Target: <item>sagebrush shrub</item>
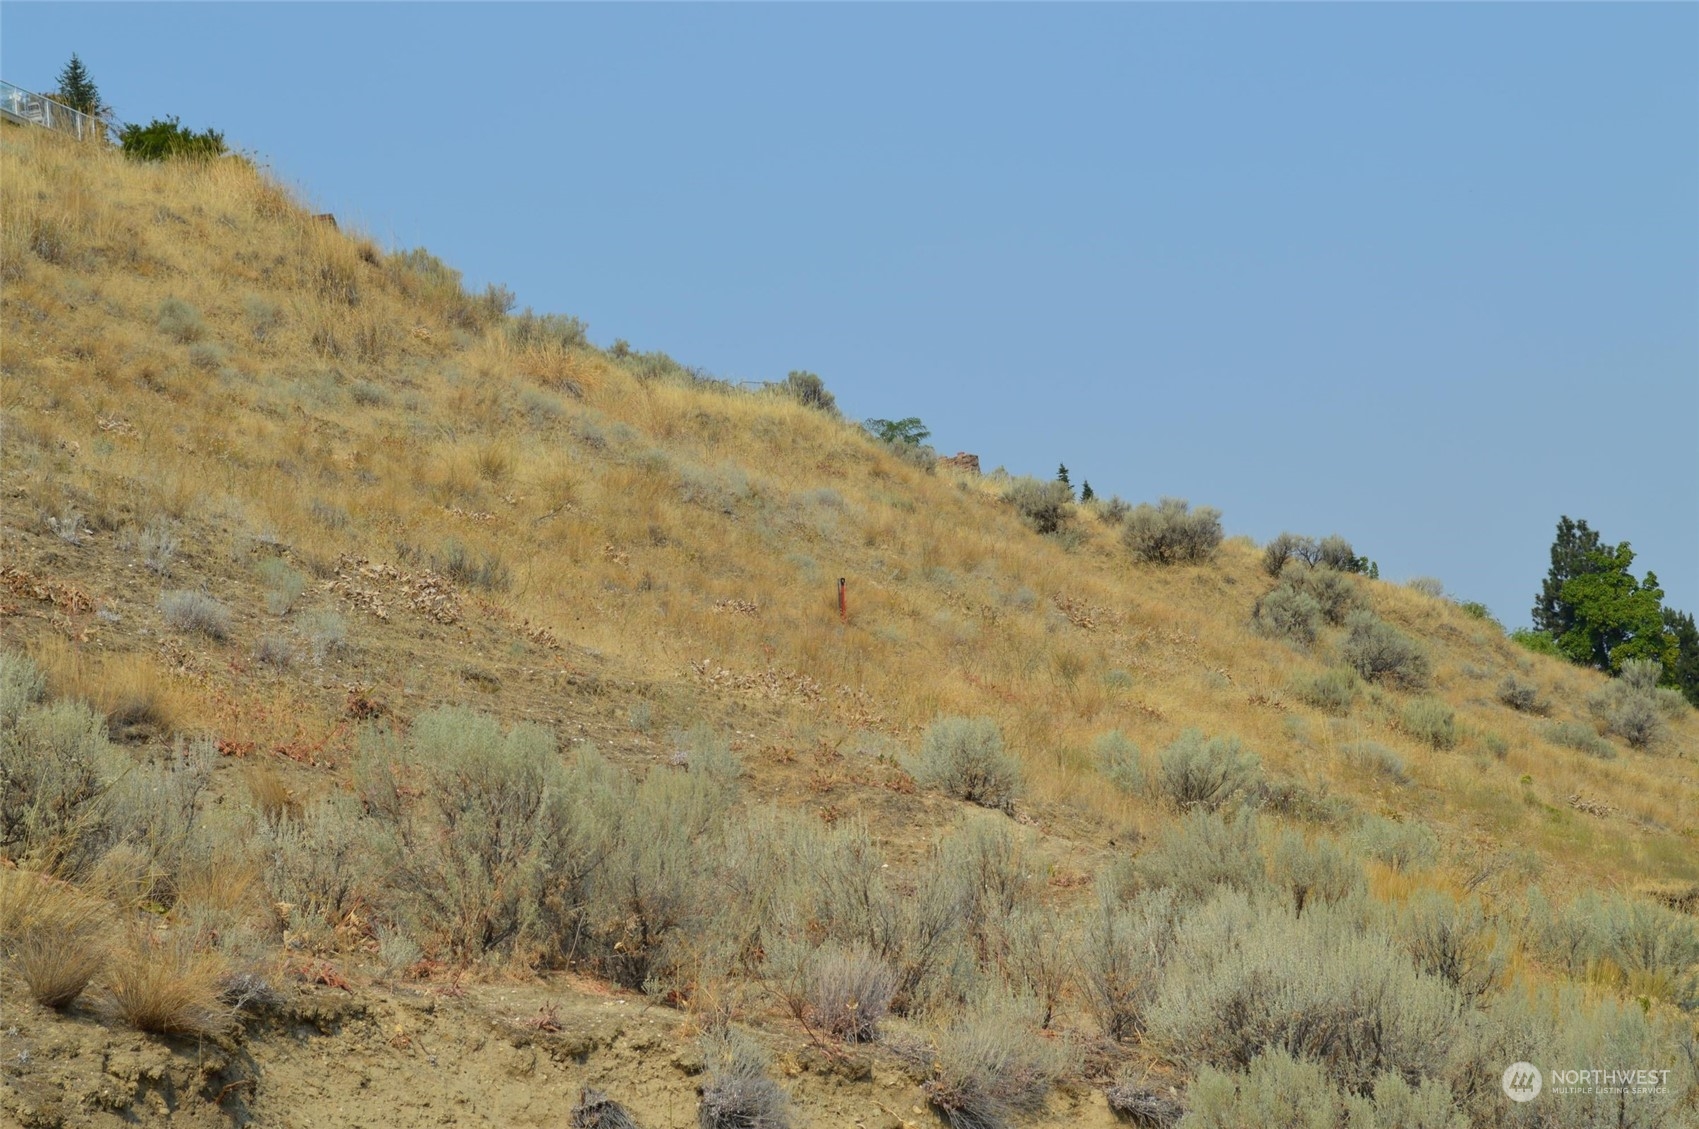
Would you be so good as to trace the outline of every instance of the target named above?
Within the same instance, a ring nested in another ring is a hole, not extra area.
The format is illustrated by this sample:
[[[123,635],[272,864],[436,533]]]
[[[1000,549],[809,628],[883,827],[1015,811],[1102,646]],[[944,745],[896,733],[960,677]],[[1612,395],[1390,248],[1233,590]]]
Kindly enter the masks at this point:
[[[1375,1080],[1372,1094],[1340,1093],[1319,1065],[1276,1049],[1258,1055],[1245,1070],[1224,1072],[1206,1066],[1187,1093],[1192,1106],[1178,1124],[1180,1129],[1243,1129],[1250,1126],[1314,1129],[1395,1127],[1399,1129],[1467,1129],[1469,1121],[1456,1107],[1449,1086],[1437,1079],[1424,1079],[1414,1087],[1397,1071],[1384,1071]]]
[[[1439,841],[1434,832],[1424,824],[1416,821],[1394,821],[1375,815],[1368,815],[1349,837],[1358,852],[1395,870],[1406,871],[1424,868],[1433,865],[1439,857]]]
[[[1294,675],[1289,687],[1291,692],[1302,701],[1331,715],[1343,717],[1349,714],[1358,694],[1359,684],[1355,671],[1335,666],[1318,674],[1301,673]]]
[[[1411,690],[1426,688],[1430,678],[1431,664],[1425,649],[1417,642],[1365,610],[1350,612],[1346,619],[1347,634],[1340,646],[1342,659],[1364,680]]]
[[[1525,682],[1512,673],[1507,673],[1498,685],[1496,692],[1497,700],[1503,704],[1520,712],[1543,715],[1549,712],[1549,706],[1541,697],[1538,686],[1533,683]]]
[[[1165,886],[1141,891],[1125,902],[1111,881],[1101,881],[1098,902],[1088,921],[1080,951],[1080,970],[1087,1006],[1107,1038],[1122,1042],[1144,1033],[1145,1013],[1158,990],[1180,917],[1176,891]]]
[[[1436,749],[1443,750],[1453,748],[1457,744],[1458,736],[1454,710],[1445,702],[1431,698],[1420,698],[1407,703],[1401,715],[1400,724],[1405,732]]]
[[[1361,864],[1343,849],[1336,840],[1326,837],[1307,838],[1296,830],[1286,830],[1276,841],[1269,863],[1269,876],[1273,885],[1290,895],[1295,913],[1300,915],[1313,904],[1338,902],[1364,888]]]
[[[181,344],[189,344],[200,340],[206,333],[206,326],[199,311],[180,299],[170,296],[160,304],[155,316],[155,324],[166,335]]]
[[[1293,588],[1283,585],[1276,588],[1257,601],[1253,613],[1253,624],[1258,633],[1270,638],[1284,640],[1306,647],[1312,645],[1318,636],[1322,620],[1322,608],[1314,598]]]
[[[830,1035],[847,1042],[868,1042],[876,1038],[877,1026],[888,1010],[895,987],[895,974],[885,961],[863,944],[852,947],[825,946],[815,951],[808,963],[806,993],[808,1014],[813,1024]]]
[[[266,558],[256,569],[266,590],[265,599],[267,610],[275,616],[284,616],[290,611],[306,588],[306,576],[279,558]]]
[[[1222,539],[1221,514],[1215,507],[1201,506],[1194,511],[1185,499],[1163,498],[1155,505],[1141,503],[1125,517],[1122,541],[1136,561],[1166,564],[1203,561],[1212,558]]]
[[[470,961],[492,951],[511,952],[516,944],[550,951],[569,940],[585,902],[585,887],[595,858],[609,864],[610,775],[598,759],[586,754],[570,767],[559,762],[552,736],[542,728],[523,724],[504,734],[495,721],[463,709],[447,708],[420,714],[405,742],[381,731],[368,731],[354,765],[362,802],[377,822],[371,838],[390,868],[382,884],[399,914],[416,921],[454,955]],[[650,836],[669,829],[632,813],[630,832]],[[325,820],[343,817],[325,808]]]
[[[1699,1009],[1699,920],[1650,900],[1616,893],[1604,895],[1589,891],[1560,906],[1553,905],[1537,887],[1527,893],[1523,935],[1537,952],[1565,967],[1572,976],[1582,977],[1608,964],[1633,978],[1630,985],[1637,993],[1661,998],[1685,1010]]]
[[[1408,784],[1410,779],[1404,760],[1394,751],[1376,742],[1370,741],[1358,741],[1341,746],[1341,754],[1347,762],[1362,771],[1399,785]]]
[[[1507,969],[1510,947],[1508,939],[1488,920],[1480,899],[1469,897],[1459,900],[1442,891],[1425,888],[1414,893],[1392,913],[1391,935],[1420,971],[1443,978],[1454,986],[1466,1001],[1476,1001],[1496,987]]]
[[[1262,558],[1262,567],[1269,576],[1278,578],[1289,561],[1298,560],[1312,565],[1318,559],[1319,549],[1314,539],[1288,532],[1282,532],[1265,546]]]
[[[760,1045],[746,1035],[728,1028],[721,1032],[707,1035],[702,1038],[705,1067],[698,1117],[699,1129],[786,1129],[790,1125],[788,1096],[770,1074],[771,1058]]]
[[[1176,807],[1183,810],[1197,808],[1207,811],[1215,811],[1244,796],[1257,784],[1260,776],[1260,761],[1255,755],[1244,750],[1236,737],[1222,736],[1206,739],[1199,730],[1187,729],[1160,753],[1157,781],[1161,793]]]
[[[1148,782],[1142,755],[1138,747],[1117,729],[1100,735],[1093,743],[1093,753],[1100,772],[1118,789],[1129,796],[1141,794],[1146,790]]]
[[[1187,919],[1177,934],[1168,973],[1149,1012],[1148,1039],[1155,1048],[1193,1066],[1223,1069],[1251,1062],[1258,1054],[1277,1049],[1318,1064],[1336,1086],[1360,1093],[1369,1090],[1380,1073],[1395,1070],[1411,1075],[1437,1075],[1461,1020],[1461,1000],[1448,982],[1416,971],[1384,934],[1360,928],[1343,908],[1317,904],[1299,916],[1284,904],[1226,889]]]
[[[170,626],[179,631],[200,634],[215,640],[222,641],[228,638],[230,633],[230,613],[224,605],[204,592],[192,590],[172,590],[161,594],[159,605],[162,615]]]
[[[1029,1010],[1011,999],[993,997],[967,1012],[938,1034],[931,1078],[922,1087],[928,1099],[953,1129],[1006,1129],[1016,1118],[1040,1112],[1055,1083],[1069,1071],[1073,1057],[1066,1043],[1041,1036]]]
[[[785,393],[803,405],[836,417],[838,411],[834,395],[827,389],[823,380],[816,374],[805,371],[791,371],[780,386]]]
[[[1357,556],[1350,541],[1338,534],[1332,534],[1322,539],[1319,544],[1315,563],[1342,573],[1363,571],[1366,562]]]
[[[1616,748],[1588,725],[1572,722],[1557,722],[1548,724],[1541,730],[1547,740],[1560,746],[1573,749],[1601,759],[1613,759],[1616,755]]]
[[[1659,742],[1666,734],[1665,709],[1657,695],[1658,681],[1662,676],[1662,665],[1652,660],[1631,659],[1624,663],[1621,674],[1588,699],[1589,709],[1609,733],[1621,738],[1632,747],[1642,749]]]
[[[1073,492],[1067,484],[1056,480],[1042,480],[1023,476],[1011,480],[1002,492],[1003,500],[1013,506],[1024,522],[1038,534],[1053,534],[1059,532],[1071,519],[1073,511]]]
[[[957,799],[1008,812],[1024,789],[1024,774],[1020,761],[1005,749],[1002,734],[994,719],[947,717],[934,722],[925,733],[911,772],[917,783],[943,791]]]
[[[1443,582],[1434,577],[1415,577],[1408,580],[1406,586],[1412,590],[1435,599],[1441,598],[1445,595]]]
[[[108,791],[128,763],[108,742],[105,720],[80,701],[24,705],[0,731],[0,857],[16,862],[28,861],[40,869],[75,874],[83,871],[97,859],[109,839]],[[40,691],[26,680],[33,668],[18,662],[12,672],[26,693]]]
[[[1133,869],[1141,885],[1147,888],[1172,890],[1184,902],[1203,901],[1225,886],[1251,892],[1266,884],[1261,822],[1253,812],[1241,811],[1234,819],[1196,809],[1168,829],[1158,841],[1136,858]]]
[[[1345,573],[1325,565],[1312,565],[1295,561],[1286,565],[1281,574],[1281,586],[1307,596],[1315,601],[1322,616],[1328,623],[1336,625],[1344,623],[1349,613],[1359,608],[1362,602],[1362,594],[1354,581]]]

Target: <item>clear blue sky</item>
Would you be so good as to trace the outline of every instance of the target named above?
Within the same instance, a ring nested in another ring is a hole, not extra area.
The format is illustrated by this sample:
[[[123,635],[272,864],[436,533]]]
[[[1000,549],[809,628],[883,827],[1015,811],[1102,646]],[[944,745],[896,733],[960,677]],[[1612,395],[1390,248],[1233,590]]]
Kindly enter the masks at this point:
[[[1344,532],[1393,579],[1431,574],[1514,625],[1525,623],[1560,513],[1584,518],[1658,572],[1670,604],[1699,613],[1699,5],[51,5],[7,2],[0,9],[0,69],[12,83],[45,89],[74,49],[126,121],[176,114],[260,155],[313,201],[394,246],[426,245],[477,283],[506,282],[525,305],[582,316],[600,344],[621,337],[733,379],[774,379],[797,367],[820,373],[852,416],[922,416],[940,448],[1047,477],[1064,461],[1075,478],[1136,501],[1173,493],[1222,508],[1229,533]]]

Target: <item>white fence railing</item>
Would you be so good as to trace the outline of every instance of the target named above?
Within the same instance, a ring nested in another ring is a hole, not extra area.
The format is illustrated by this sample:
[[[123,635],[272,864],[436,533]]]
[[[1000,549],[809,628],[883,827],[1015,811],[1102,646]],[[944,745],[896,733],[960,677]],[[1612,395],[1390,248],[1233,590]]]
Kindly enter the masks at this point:
[[[81,139],[93,138],[103,140],[109,139],[111,127],[105,120],[73,109],[49,98],[20,88],[8,82],[0,81],[0,117],[17,123],[37,125]]]

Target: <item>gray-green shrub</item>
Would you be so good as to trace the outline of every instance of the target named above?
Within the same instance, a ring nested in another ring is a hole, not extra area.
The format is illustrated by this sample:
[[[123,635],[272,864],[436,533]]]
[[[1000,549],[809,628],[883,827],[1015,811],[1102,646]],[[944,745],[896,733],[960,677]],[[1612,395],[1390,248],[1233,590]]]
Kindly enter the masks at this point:
[[[1189,1107],[1176,1129],[1246,1129],[1251,1126],[1289,1129],[1468,1129],[1468,1119],[1456,1108],[1449,1087],[1442,1081],[1427,1078],[1414,1088],[1398,1071],[1386,1071],[1376,1078],[1372,1094],[1340,1093],[1320,1066],[1275,1048],[1256,1057],[1245,1070],[1225,1072],[1206,1066],[1188,1091]]]
[[[518,947],[541,950],[549,960],[562,956],[554,947],[574,938],[587,897],[585,888],[597,862],[613,856],[611,827],[648,839],[676,837],[676,826],[696,827],[688,812],[619,812],[620,782],[592,755],[581,756],[573,766],[562,765],[548,731],[525,723],[504,734],[495,720],[460,708],[443,708],[419,715],[405,741],[384,730],[366,732],[354,767],[362,801],[377,822],[372,839],[388,869],[381,884],[394,903],[391,910],[412,920],[453,956],[467,961]]]
[[[788,1097],[771,1075],[771,1056],[754,1040],[738,1031],[728,1028],[703,1036],[701,1042],[705,1067],[698,1116],[699,1129],[787,1129],[790,1124]]]
[[[1137,561],[1165,564],[1203,561],[1212,558],[1222,539],[1221,514],[1215,507],[1201,506],[1193,510],[1185,499],[1163,498],[1155,505],[1141,503],[1125,517],[1122,538],[1124,545]]]
[[[1636,979],[1633,987],[1637,994],[1656,996],[1689,1011],[1699,1010],[1699,920],[1644,898],[1588,891],[1562,905],[1553,905],[1536,886],[1527,893],[1523,936],[1539,953],[1563,966],[1573,976],[1582,977],[1607,962]]]
[[[1354,671],[1348,668],[1334,667],[1317,674],[1302,672],[1294,675],[1289,685],[1291,692],[1302,701],[1331,715],[1342,717],[1349,714],[1359,691],[1359,681]]]
[[[1346,573],[1324,565],[1309,565],[1296,560],[1285,566],[1281,574],[1281,586],[1309,597],[1315,601],[1322,617],[1330,624],[1338,625],[1345,622],[1349,613],[1362,607],[1362,594],[1355,582]]]
[[[971,1009],[938,1033],[931,1077],[923,1086],[923,1093],[953,1129],[1004,1129],[1019,1117],[1040,1112],[1054,1084],[1073,1067],[1073,1056],[1067,1044],[1041,1035],[1030,1009],[1009,998],[993,996]]]
[[[1148,1014],[1148,1043],[1192,1067],[1226,1069],[1248,1066],[1258,1055],[1275,1048],[1317,1063],[1336,1086],[1360,1093],[1370,1090],[1380,1073],[1395,1070],[1415,1077],[1438,1075],[1462,1016],[1461,1000],[1448,982],[1416,971],[1384,934],[1361,928],[1337,906],[1316,905],[1300,917],[1284,903],[1227,889],[1187,919],[1178,931],[1167,975]]]
[[[895,974],[887,963],[863,944],[847,947],[829,944],[814,951],[808,959],[805,974],[806,1013],[812,1026],[846,1042],[870,1042],[876,1037],[878,1024],[888,1011],[895,988]]]
[[[1144,1033],[1145,1014],[1158,989],[1180,918],[1178,894],[1168,886],[1142,890],[1124,901],[1112,880],[1099,882],[1098,903],[1089,917],[1081,947],[1081,976],[1087,1007],[1108,1039],[1122,1042]]]
[[[1246,796],[1260,779],[1260,761],[1255,755],[1244,750],[1236,737],[1222,736],[1206,739],[1198,729],[1187,729],[1159,755],[1157,788],[1177,809],[1215,811]]]
[[[835,398],[818,375],[805,371],[791,371],[779,387],[784,393],[801,404],[835,417],[839,414]]]
[[[158,307],[155,317],[155,325],[169,337],[181,344],[188,344],[200,340],[206,333],[206,326],[199,311],[187,303],[175,297],[168,297]]]
[[[1320,541],[1315,563],[1341,573],[1362,571],[1367,563],[1355,554],[1354,548],[1349,540],[1338,534],[1331,534]]]
[[[1609,733],[1620,737],[1632,747],[1642,749],[1657,743],[1666,734],[1665,709],[1657,696],[1658,682],[1663,673],[1662,665],[1652,660],[1632,659],[1624,662],[1620,675],[1588,699],[1589,709]]]
[[[1056,480],[1041,480],[1031,477],[1024,476],[1011,479],[1004,489],[1002,495],[1003,500],[1013,506],[1024,522],[1038,534],[1053,534],[1059,532],[1067,525],[1073,515],[1073,492],[1067,484]]]
[[[1549,705],[1541,697],[1537,684],[1521,680],[1513,673],[1507,673],[1498,685],[1496,691],[1497,701],[1517,711],[1542,716],[1549,712]]]
[[[201,634],[218,641],[226,640],[230,633],[230,613],[224,605],[204,592],[192,590],[172,590],[161,594],[159,608],[167,623],[176,630]]]
[[[1223,886],[1252,892],[1266,884],[1261,822],[1253,812],[1241,810],[1234,818],[1195,809],[1171,826],[1156,843],[1137,857],[1133,870],[1141,887],[1172,890],[1182,902],[1205,901]]]
[[[109,837],[108,791],[127,766],[127,760],[108,743],[105,720],[82,702],[62,701],[37,704],[42,690],[32,664],[17,656],[8,660],[7,717],[0,733],[0,857],[71,876],[82,874],[98,857]]]
[[[1439,890],[1421,888],[1391,912],[1390,934],[1420,971],[1440,977],[1453,985],[1467,1002],[1477,1001],[1497,986],[1507,969],[1510,946],[1509,939],[1487,919],[1481,900],[1472,896],[1459,900]]]
[[[1589,726],[1581,723],[1571,722],[1557,722],[1544,725],[1542,732],[1547,740],[1560,746],[1577,750],[1600,759],[1613,759],[1616,755],[1616,749]]]
[[[1020,760],[1005,749],[1001,732],[993,718],[942,717],[926,730],[911,770],[917,784],[938,789],[958,799],[1009,813],[1024,788],[1024,773]]]
[[[1290,895],[1295,914],[1302,915],[1310,905],[1335,903],[1363,890],[1364,880],[1360,863],[1343,849],[1336,840],[1322,835],[1309,840],[1300,832],[1291,829],[1281,832],[1269,859],[1269,877],[1272,885]]]
[[[1350,836],[1350,841],[1357,851],[1395,870],[1406,871],[1420,869],[1433,865],[1439,857],[1439,839],[1431,829],[1419,821],[1395,821],[1376,815],[1367,815]]]
[[[1253,624],[1258,633],[1270,638],[1284,640],[1306,647],[1311,646],[1319,635],[1322,619],[1322,609],[1313,597],[1282,584],[1258,600],[1253,611]]]
[[[1420,644],[1366,610],[1350,612],[1346,620],[1347,634],[1340,646],[1342,659],[1365,680],[1411,690],[1423,690],[1429,682],[1431,667],[1426,651]]]
[[[306,576],[279,558],[272,557],[262,561],[257,570],[265,590],[265,601],[267,609],[273,615],[284,616],[291,610],[306,588]]]
[[[1394,751],[1376,742],[1370,741],[1358,741],[1341,746],[1341,753],[1345,760],[1360,771],[1399,785],[1409,784],[1410,778],[1404,760]]]
[[[1118,730],[1112,730],[1100,735],[1093,743],[1093,754],[1100,772],[1118,789],[1129,796],[1141,794],[1147,789],[1147,777],[1142,755],[1137,746]]]
[[[1436,749],[1443,750],[1453,748],[1457,744],[1458,736],[1454,710],[1446,702],[1431,698],[1418,698],[1406,704],[1401,714],[1400,725],[1406,733]]]

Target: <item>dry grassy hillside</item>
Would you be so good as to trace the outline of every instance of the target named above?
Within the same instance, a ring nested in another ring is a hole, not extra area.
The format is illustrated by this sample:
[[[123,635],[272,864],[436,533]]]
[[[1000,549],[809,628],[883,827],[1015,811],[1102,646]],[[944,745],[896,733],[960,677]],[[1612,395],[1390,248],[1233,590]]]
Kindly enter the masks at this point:
[[[810,963],[821,951],[897,970],[895,1033],[872,1053],[876,1071],[907,1079],[891,1124],[941,1115],[1079,1123],[1082,1095],[1119,1078],[1192,1105],[1193,1125],[1257,1100],[1260,1070],[1379,1109],[1380,1124],[1595,1124],[1592,1106],[1547,1107],[1541,1123],[1495,1093],[1510,1026],[1598,1055],[1635,1047],[1680,1083],[1632,1124],[1691,1118],[1699,955],[1699,715],[1674,707],[1640,747],[1605,732],[1601,676],[1521,651],[1496,625],[1411,588],[1344,574],[1328,581],[1336,596],[1413,641],[1429,673],[1403,681],[1342,674],[1350,629],[1327,623],[1313,643],[1269,638],[1252,617],[1275,584],[1260,547],[1233,538],[1202,564],[1135,562],[1113,507],[1076,506],[1060,534],[1039,535],[1007,499],[1007,475],[967,476],[888,449],[836,415],[775,392],[741,392],[656,355],[595,350],[570,318],[510,314],[424,252],[392,252],[314,219],[272,182],[234,159],[204,165],[138,163],[25,129],[0,134],[0,518],[12,755],[106,765],[56,823],[28,803],[6,809],[7,1011],[22,1007],[30,919],[93,921],[95,988],[125,1000],[124,971],[171,954],[173,974],[263,978],[274,995],[346,981],[351,992],[464,990],[565,969],[678,1008],[678,1030],[721,1039],[705,1077],[736,1076],[746,1026],[776,1045],[833,1046]],[[1337,889],[1327,912],[1297,894],[1285,951],[1372,943],[1447,989],[1430,1042],[1488,1047],[1466,1065],[1292,1038],[1211,1051],[1215,1036],[1179,1025],[1182,990],[1148,972],[1114,971],[1117,924],[1164,899],[1176,954],[1210,915],[1294,891]],[[605,825],[604,837],[517,846],[508,829],[488,859],[449,859],[454,818],[433,785],[473,793],[523,762]],[[957,892],[934,938],[949,957],[916,971],[915,938],[930,935],[895,908],[888,947],[874,926],[838,925],[806,872],[768,889],[751,877],[790,859],[889,859],[890,891],[877,896],[925,905],[944,873],[979,867],[977,892]],[[940,718],[990,719],[1014,760],[985,815],[961,766],[928,774],[922,739]],[[962,1097],[974,1022],[1029,1034],[1034,1095]],[[211,1104],[264,1109],[267,1028],[257,1019],[217,1037],[248,1047],[254,1081]],[[1446,973],[1423,947],[1423,906],[1440,913],[1465,962],[1487,969],[1480,985]],[[180,790],[179,842],[111,777]],[[658,911],[643,884],[683,866],[710,893]],[[451,907],[408,867],[460,866]],[[800,1082],[795,1116],[803,1124],[838,1124]],[[606,889],[609,860],[631,851],[626,897]],[[696,1116],[660,1102],[643,1124],[683,1124]],[[65,737],[80,700],[103,732]],[[1217,792],[1186,793],[1182,775],[1221,773]],[[712,911],[738,905],[746,937]],[[848,580],[848,620],[839,620],[837,580]]]

